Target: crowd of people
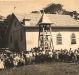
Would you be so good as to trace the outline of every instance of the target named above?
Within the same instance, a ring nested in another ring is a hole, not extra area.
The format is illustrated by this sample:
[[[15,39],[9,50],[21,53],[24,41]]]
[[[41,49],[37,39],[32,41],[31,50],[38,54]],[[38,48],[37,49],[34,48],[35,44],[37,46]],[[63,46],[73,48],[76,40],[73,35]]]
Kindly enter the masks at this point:
[[[64,49],[66,50],[62,50],[62,49],[58,51],[55,52],[54,57],[56,54],[56,56],[55,60],[59,60],[60,58],[61,61],[65,61],[69,62],[72,61],[73,62],[77,62],[79,59],[79,47],[77,51],[77,49],[73,50],[70,48],[70,50]]]
[[[75,61],[77,64],[77,62],[79,59],[79,47],[78,50],[74,50],[74,53],[73,50],[70,48],[69,52],[68,50],[64,50],[60,49],[62,50],[49,51],[51,50],[47,51],[35,51],[37,52],[33,51],[35,52],[29,51],[25,52],[21,51],[23,52],[14,52],[8,53],[2,52],[0,55],[0,69],[3,69],[15,67],[24,65],[24,66],[29,64],[36,63],[52,61],[67,61],[65,62]]]
[[[15,53],[17,52],[8,53],[2,52],[0,55],[0,69],[3,69],[10,68],[18,66],[25,65],[29,63],[31,63],[32,52],[29,52],[25,53],[22,51],[23,52],[19,52]]]

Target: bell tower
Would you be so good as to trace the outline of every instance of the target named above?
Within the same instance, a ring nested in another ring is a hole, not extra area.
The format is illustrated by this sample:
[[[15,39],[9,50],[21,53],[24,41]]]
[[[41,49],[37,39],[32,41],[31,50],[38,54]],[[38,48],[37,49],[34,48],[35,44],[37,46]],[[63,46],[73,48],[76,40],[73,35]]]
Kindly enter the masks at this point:
[[[45,51],[45,52],[50,50],[51,52],[53,49],[53,43],[51,31],[51,24],[54,24],[50,22],[52,21],[50,21],[45,13],[43,13],[43,14],[38,24],[39,24],[39,50]]]

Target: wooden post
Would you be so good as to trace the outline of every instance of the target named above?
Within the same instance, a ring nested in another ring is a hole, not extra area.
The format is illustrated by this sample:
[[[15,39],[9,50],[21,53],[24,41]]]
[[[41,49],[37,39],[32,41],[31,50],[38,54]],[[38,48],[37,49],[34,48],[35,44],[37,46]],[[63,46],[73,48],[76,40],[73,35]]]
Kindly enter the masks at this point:
[[[51,25],[50,27],[50,35],[51,33]]]
[[[44,25],[43,28],[43,48],[45,52],[45,46],[44,35]]]
[[[52,40],[51,31],[51,25],[50,28],[50,48],[52,49],[51,45],[52,43],[51,38]]]
[[[39,36],[38,41],[38,49],[40,46],[40,24],[39,26],[39,34],[38,38]]]

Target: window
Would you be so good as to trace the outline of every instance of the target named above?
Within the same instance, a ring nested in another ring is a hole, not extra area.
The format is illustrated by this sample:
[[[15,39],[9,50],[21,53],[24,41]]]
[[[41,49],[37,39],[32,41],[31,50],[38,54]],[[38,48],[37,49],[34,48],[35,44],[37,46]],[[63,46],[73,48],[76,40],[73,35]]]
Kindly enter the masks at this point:
[[[15,28],[17,24],[16,25],[16,21],[14,24]]]
[[[20,40],[23,41],[23,35],[21,30],[20,35]]]
[[[12,35],[10,35],[10,43],[12,43]]]
[[[62,37],[60,33],[57,35],[57,45],[61,45],[62,43]]]
[[[74,33],[72,33],[71,38],[71,44],[76,44],[76,38]]]

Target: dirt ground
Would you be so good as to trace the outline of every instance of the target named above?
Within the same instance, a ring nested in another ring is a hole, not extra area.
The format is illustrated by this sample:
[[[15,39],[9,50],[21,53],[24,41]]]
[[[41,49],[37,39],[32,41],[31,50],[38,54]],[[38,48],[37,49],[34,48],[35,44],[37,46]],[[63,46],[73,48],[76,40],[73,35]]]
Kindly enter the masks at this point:
[[[79,75],[79,62],[78,64],[72,63],[58,62],[47,62],[45,63],[44,63],[40,64],[42,63],[37,64],[22,66],[10,69],[7,69],[0,71],[0,75]]]

